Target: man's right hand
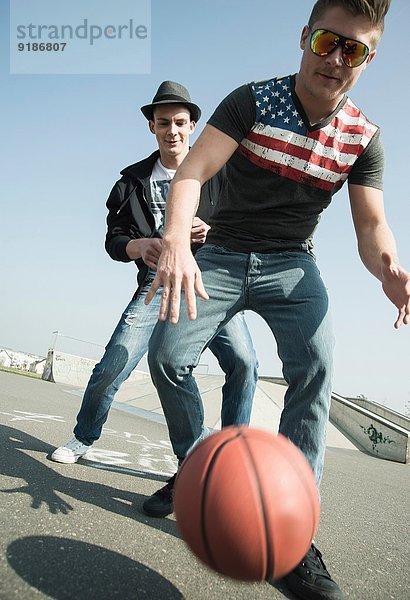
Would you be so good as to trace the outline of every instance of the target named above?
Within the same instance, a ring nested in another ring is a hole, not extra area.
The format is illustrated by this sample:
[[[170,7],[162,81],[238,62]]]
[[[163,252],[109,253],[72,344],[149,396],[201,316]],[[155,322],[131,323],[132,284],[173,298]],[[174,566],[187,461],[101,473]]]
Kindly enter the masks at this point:
[[[206,240],[207,234],[210,229],[209,225],[201,219],[195,215],[193,222],[191,232],[191,243],[197,243],[204,244]]]
[[[126,252],[130,259],[135,260],[141,258],[147,266],[156,271],[158,262],[162,249],[162,239],[158,238],[141,238],[139,239],[131,240],[126,247]]]
[[[209,298],[203,285],[201,273],[189,247],[188,248],[176,245],[166,245],[164,242],[163,251],[157,265],[157,272],[145,299],[145,304],[149,304],[159,288],[162,287],[162,297],[159,315],[159,319],[164,321],[168,318],[171,323],[177,323],[179,318],[180,305],[181,299],[181,290],[185,292],[185,301],[187,306],[188,316],[190,320],[195,320],[197,315],[196,306],[196,294],[200,297],[206,300]]]

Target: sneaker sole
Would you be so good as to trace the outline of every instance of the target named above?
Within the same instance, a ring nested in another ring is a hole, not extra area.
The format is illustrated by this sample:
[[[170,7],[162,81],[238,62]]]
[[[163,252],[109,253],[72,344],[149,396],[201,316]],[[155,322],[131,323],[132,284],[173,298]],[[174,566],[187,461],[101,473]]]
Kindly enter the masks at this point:
[[[162,511],[156,512],[157,511],[147,510],[143,505],[143,512],[148,516],[156,518],[163,518],[173,513],[173,507],[172,509],[165,512],[166,511]]]
[[[84,457],[86,453],[82,455],[69,457],[70,456],[61,456],[55,455],[54,452],[51,456],[51,460],[62,464],[75,464],[80,458]]]

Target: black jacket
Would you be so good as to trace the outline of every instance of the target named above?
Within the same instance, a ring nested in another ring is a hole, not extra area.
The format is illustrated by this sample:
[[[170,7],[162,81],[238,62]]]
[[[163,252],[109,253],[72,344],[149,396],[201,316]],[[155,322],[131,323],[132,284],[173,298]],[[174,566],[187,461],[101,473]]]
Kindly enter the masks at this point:
[[[155,228],[154,218],[151,211],[149,199],[150,191],[150,177],[155,164],[160,155],[158,150],[145,159],[127,167],[121,171],[122,178],[117,181],[112,189],[106,204],[108,210],[105,246],[106,250],[112,259],[123,262],[132,262],[126,252],[126,247],[129,241],[133,239],[155,237],[161,237]],[[201,188],[201,193],[197,216],[208,224],[213,205],[217,202],[223,181],[223,172],[221,171]],[[141,258],[135,260],[138,270],[138,287],[137,294],[149,270]]]

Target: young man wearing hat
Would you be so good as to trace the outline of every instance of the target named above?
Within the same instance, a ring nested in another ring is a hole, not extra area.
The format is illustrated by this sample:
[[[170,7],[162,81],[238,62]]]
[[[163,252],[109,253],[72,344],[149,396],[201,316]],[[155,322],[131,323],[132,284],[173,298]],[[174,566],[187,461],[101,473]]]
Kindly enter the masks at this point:
[[[189,151],[189,139],[201,114],[200,108],[192,102],[185,86],[166,80],[160,86],[151,104],[142,106],[141,111],[148,120],[150,130],[156,137],[158,148],[153,154],[121,171],[122,178],[114,185],[107,202],[108,214],[105,247],[112,259],[123,262],[135,261],[138,271],[138,289],[122,315],[99,363],[95,366],[84,395],[74,431],[74,438],[53,452],[51,459],[61,463],[76,463],[100,436],[115,394],[137,365],[147,351],[149,338],[157,321],[161,292],[148,307],[144,302],[148,290],[153,280],[162,245],[163,221],[168,188],[176,170]],[[226,378],[222,391],[221,426],[249,423],[257,376],[257,360],[243,314],[239,314],[229,322],[209,344],[209,348],[217,358]],[[201,191],[200,205],[191,225],[190,237],[192,250],[196,249],[204,243],[209,228],[208,223],[213,203],[217,202],[223,173],[219,175],[208,182]],[[165,486],[144,502],[144,510],[152,516],[165,516],[173,511],[172,492],[174,477]]]
[[[396,328],[410,323],[410,274],[400,265],[394,236],[387,222],[383,206],[383,153],[379,130],[346,95],[374,58],[390,0],[317,0],[300,37],[302,59],[298,73],[245,84],[228,95],[217,108],[173,180],[169,194],[163,248],[148,301],[162,289],[160,320],[150,340],[149,365],[166,416],[174,450],[180,457],[189,446],[189,438],[195,439],[201,424],[195,422],[195,406],[202,401],[192,374],[198,351],[211,335],[238,311],[251,308],[264,318],[276,339],[287,387],[279,431],[293,441],[308,458],[319,484],[322,473],[332,385],[333,338],[328,295],[313,254],[313,235],[323,210],[330,204],[332,197],[347,180],[351,210],[360,256],[365,267],[379,280],[383,291],[397,309]],[[302,600],[339,600],[344,596],[329,574],[317,546],[312,545],[304,559],[286,578],[287,586]],[[210,234],[193,262],[187,245],[189,227],[201,184],[225,165],[227,180],[211,222]]]

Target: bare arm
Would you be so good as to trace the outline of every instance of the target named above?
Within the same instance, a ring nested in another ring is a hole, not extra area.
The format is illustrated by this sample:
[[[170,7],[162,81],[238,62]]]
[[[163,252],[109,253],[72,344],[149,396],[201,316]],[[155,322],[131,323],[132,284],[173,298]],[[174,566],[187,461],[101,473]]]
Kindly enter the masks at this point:
[[[211,125],[207,125],[178,169],[171,184],[167,198],[166,219],[162,253],[158,263],[157,273],[146,299],[148,304],[160,286],[163,290],[159,317],[162,321],[168,319],[173,323],[178,322],[180,303],[181,289],[185,290],[185,298],[190,319],[196,319],[196,294],[205,299],[209,298],[204,288],[200,271],[190,250],[191,230],[200,195],[201,186],[222,168],[238,146],[237,142]]]
[[[382,192],[374,188],[350,184],[349,191],[352,215],[358,243],[359,254],[364,265],[375,277],[381,281],[383,290],[388,298],[398,309],[398,317],[394,324],[395,328],[410,322],[410,274],[400,266],[394,237],[385,217]]]

